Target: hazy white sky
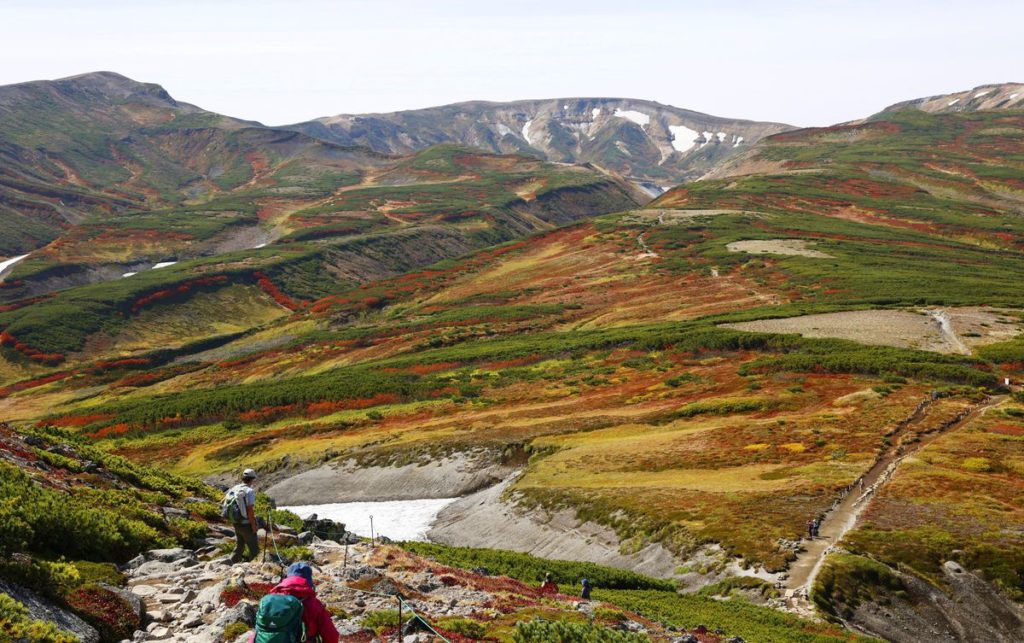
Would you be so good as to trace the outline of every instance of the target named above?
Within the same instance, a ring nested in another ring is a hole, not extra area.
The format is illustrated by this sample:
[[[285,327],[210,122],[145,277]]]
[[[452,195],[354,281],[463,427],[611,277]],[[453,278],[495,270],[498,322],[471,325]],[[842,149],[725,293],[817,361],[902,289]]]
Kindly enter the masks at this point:
[[[333,114],[410,109],[473,99],[502,100],[572,96],[613,96],[643,98],[718,115],[814,126],[862,117],[900,100],[969,88],[986,83],[1024,80],[1024,0],[898,0],[650,1],[622,0],[291,0],[0,0],[0,85],[106,69],[164,86],[174,97],[215,111],[277,125]]]

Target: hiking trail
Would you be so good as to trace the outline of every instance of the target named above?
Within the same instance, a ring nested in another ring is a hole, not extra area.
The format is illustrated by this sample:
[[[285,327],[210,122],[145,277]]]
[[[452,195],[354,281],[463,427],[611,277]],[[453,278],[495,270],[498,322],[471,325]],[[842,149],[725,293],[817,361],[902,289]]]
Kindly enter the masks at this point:
[[[847,532],[851,530],[878,491],[889,482],[903,460],[913,455],[938,438],[955,430],[967,422],[1004,402],[1009,396],[990,396],[979,403],[965,409],[952,418],[934,427],[914,432],[913,427],[923,424],[934,401],[930,398],[921,402],[909,417],[901,422],[889,433],[892,443],[878,458],[873,466],[838,499],[822,520],[817,538],[802,541],[803,549],[789,568],[788,577],[783,586],[786,603],[798,612],[810,614],[815,613],[808,598],[809,590],[826,557]],[[906,440],[915,436],[917,440]]]

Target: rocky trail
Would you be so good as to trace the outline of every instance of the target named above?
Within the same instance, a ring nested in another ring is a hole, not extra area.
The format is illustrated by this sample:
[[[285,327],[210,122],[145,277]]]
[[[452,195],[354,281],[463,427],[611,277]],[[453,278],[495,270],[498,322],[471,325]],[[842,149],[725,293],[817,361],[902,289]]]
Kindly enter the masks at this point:
[[[284,538],[308,541],[318,597],[328,608],[343,641],[366,643],[390,641],[417,643],[471,640],[445,628],[469,621],[514,627],[517,621],[536,619],[541,610],[591,618],[596,609],[610,607],[598,601],[582,601],[572,596],[540,592],[539,588],[507,577],[490,575],[483,568],[471,571],[449,567],[389,544],[372,543],[345,533],[337,540],[326,540],[285,530]],[[196,550],[178,548],[148,551],[124,566],[129,583],[124,593],[132,600],[144,626],[133,635],[132,642],[157,641],[181,643],[245,642],[253,624],[259,599],[282,578],[283,566],[274,562],[257,561],[232,565],[215,545]],[[725,638],[700,628],[690,634],[677,630],[671,631],[626,611],[616,629],[647,634],[652,641],[679,643],[720,643]],[[397,609],[401,602],[403,627],[379,626],[381,614]],[[230,543],[228,528],[221,528],[212,540]]]
[[[859,518],[875,495],[890,481],[902,462],[938,438],[959,428],[969,421],[1004,402],[1008,396],[992,396],[973,406],[965,409],[952,418],[933,426],[928,426],[929,412],[934,402],[931,398],[923,401],[907,419],[898,424],[890,434],[891,446],[879,456],[874,465],[839,498],[822,520],[817,538],[802,541],[803,549],[789,568],[788,577],[784,583],[786,602],[791,609],[809,615],[815,613],[808,599],[808,592],[825,559],[847,532],[855,527]]]

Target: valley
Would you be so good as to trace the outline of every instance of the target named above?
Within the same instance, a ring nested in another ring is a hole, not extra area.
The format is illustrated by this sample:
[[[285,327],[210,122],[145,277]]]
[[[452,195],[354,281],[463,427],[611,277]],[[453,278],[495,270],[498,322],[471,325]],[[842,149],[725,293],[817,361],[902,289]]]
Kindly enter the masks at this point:
[[[930,109],[938,98],[902,104],[856,122],[807,130],[742,121],[727,125],[745,139],[718,156],[670,154],[672,188],[650,201],[635,184],[660,180],[649,165],[608,163],[577,150],[554,159],[556,125],[590,113],[596,135],[663,134],[728,126],[688,112],[643,104],[607,98],[525,103],[438,107],[433,117],[488,124],[470,137],[411,112],[380,116],[358,136],[371,117],[335,117],[278,130],[213,114],[174,100],[157,87],[104,74],[0,90],[0,140],[15,153],[0,189],[36,205],[7,210],[0,280],[0,418],[16,430],[63,440],[117,463],[144,463],[172,482],[176,502],[199,482],[225,483],[252,466],[267,497],[304,513],[320,506],[374,503],[367,513],[399,501],[403,528],[384,536],[431,542],[407,547],[463,560],[462,547],[504,551],[480,556],[586,562],[650,576],[680,592],[626,586],[612,603],[650,619],[652,636],[686,600],[728,622],[712,603],[780,625],[762,640],[855,640],[861,633],[903,642],[955,632],[964,640],[1012,641],[1023,624],[1024,402],[1024,252],[1024,115],[1001,86],[999,103],[965,101],[964,110]],[[423,564],[394,551],[384,567]],[[822,516],[821,536],[806,538],[806,523]],[[88,123],[66,136],[53,123]]]

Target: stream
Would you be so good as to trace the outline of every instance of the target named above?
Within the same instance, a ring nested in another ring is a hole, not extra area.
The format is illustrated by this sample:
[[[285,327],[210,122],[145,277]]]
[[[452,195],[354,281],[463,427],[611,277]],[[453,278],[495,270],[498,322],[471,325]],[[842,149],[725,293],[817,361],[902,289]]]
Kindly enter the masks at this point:
[[[373,517],[373,531],[376,536],[383,535],[393,540],[426,541],[426,534],[432,526],[441,510],[454,502],[458,498],[443,498],[439,499],[428,499],[370,502],[356,502],[280,507],[304,518],[314,513],[320,518],[326,518],[346,525],[348,530],[362,537],[371,537],[370,517]]]

